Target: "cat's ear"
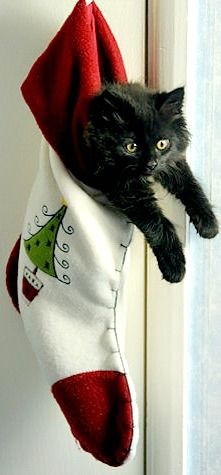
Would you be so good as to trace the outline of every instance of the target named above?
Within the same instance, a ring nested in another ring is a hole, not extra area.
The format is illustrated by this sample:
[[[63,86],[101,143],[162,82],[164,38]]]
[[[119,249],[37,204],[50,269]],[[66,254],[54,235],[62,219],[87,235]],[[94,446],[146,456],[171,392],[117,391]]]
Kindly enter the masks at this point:
[[[176,89],[175,89],[170,92],[166,93],[166,92],[159,93],[155,95],[155,106],[160,113],[165,116],[178,115],[180,115],[182,112],[184,97],[184,87],[180,87]]]
[[[101,118],[106,121],[111,121],[109,120],[114,119],[115,122],[119,124],[123,124],[124,120],[119,111],[120,109],[119,98],[113,93],[107,89],[104,89],[97,97],[96,106],[100,111]]]

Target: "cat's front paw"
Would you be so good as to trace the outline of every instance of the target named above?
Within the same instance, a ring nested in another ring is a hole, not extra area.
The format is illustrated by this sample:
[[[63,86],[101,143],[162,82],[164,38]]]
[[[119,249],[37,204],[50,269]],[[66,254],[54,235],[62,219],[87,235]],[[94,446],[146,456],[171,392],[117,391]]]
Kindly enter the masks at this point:
[[[209,214],[198,215],[191,219],[191,220],[200,236],[204,238],[209,239],[213,238],[217,235],[219,231],[219,227],[218,222],[214,214],[212,212]]]
[[[185,272],[185,258],[181,246],[177,246],[167,252],[165,248],[164,248],[163,252],[157,253],[157,259],[159,268],[162,273],[163,279],[171,283],[176,283],[180,282],[184,278]]]

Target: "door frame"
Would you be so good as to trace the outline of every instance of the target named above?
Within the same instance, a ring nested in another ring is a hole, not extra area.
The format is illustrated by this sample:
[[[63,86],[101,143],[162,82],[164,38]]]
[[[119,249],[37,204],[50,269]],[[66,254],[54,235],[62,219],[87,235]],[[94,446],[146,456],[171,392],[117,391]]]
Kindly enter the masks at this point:
[[[147,317],[146,334],[147,346],[146,355],[147,361],[146,368],[147,390],[146,398],[147,410],[146,439],[146,475],[183,475],[183,448],[184,378],[184,296],[185,286],[184,282],[177,284],[170,284],[163,280],[158,268],[152,251],[148,248],[148,258],[146,264],[146,309]],[[187,13],[187,0],[147,0],[148,7],[147,36],[146,80],[148,87],[163,90],[169,90],[186,84]],[[160,204],[168,217],[172,220],[185,247],[186,226],[184,209],[181,204],[159,187],[157,191]]]

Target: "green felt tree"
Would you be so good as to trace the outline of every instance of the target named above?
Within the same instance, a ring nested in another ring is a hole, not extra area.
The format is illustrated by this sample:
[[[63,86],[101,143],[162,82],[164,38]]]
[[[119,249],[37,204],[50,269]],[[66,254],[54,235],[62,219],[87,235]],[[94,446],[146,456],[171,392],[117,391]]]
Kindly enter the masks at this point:
[[[67,207],[66,205],[63,205],[40,230],[28,239],[24,239],[24,244],[26,252],[29,258],[36,267],[35,274],[38,268],[45,273],[53,277],[57,277],[55,266],[55,249],[57,242],[57,237],[58,231],[64,217]]]

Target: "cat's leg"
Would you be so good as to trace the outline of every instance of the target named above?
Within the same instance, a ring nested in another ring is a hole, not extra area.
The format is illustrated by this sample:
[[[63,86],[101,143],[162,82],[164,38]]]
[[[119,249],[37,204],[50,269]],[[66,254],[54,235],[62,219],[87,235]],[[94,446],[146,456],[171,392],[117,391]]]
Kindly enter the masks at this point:
[[[160,271],[161,270],[163,278],[169,282],[173,283],[180,282],[183,278],[185,274],[185,259],[181,243],[177,235],[175,228],[171,222],[164,216],[160,210],[158,210],[157,215],[152,219],[147,219],[146,224],[142,223],[142,225],[138,224],[138,226],[144,234],[144,235],[152,250],[157,260]]]
[[[163,246],[158,247],[158,249],[152,248],[158,263],[159,268],[162,273],[162,277],[168,282],[173,283],[178,283],[182,281],[185,275],[185,259],[180,241],[179,243],[179,247],[177,243],[170,251],[169,250],[170,254],[167,254],[168,251],[163,248]]]
[[[160,208],[158,207],[155,199],[153,193],[147,194],[146,199],[144,198],[140,200],[127,200],[124,195],[123,203],[122,203],[118,194],[117,203],[115,198],[115,203],[142,232],[153,251],[164,279],[172,283],[179,282],[183,279],[185,272],[185,259],[182,248],[182,245],[178,237],[174,226],[163,214]]]
[[[184,160],[173,165],[175,166],[168,167],[168,171],[163,171],[156,175],[156,180],[160,182],[169,192],[173,194],[184,204],[186,211],[200,236],[206,238],[212,238],[216,236],[219,231],[218,222],[213,211],[210,203],[200,185],[193,175],[187,162]]]

